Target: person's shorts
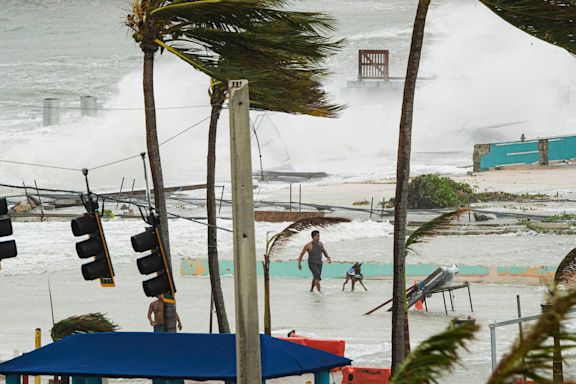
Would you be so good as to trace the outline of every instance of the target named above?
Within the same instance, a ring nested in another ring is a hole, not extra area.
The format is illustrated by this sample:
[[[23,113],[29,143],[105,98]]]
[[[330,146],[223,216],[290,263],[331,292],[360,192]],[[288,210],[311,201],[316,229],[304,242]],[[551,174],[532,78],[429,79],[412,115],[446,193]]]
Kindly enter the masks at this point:
[[[154,325],[153,327],[154,331],[152,331],[156,333],[160,332],[164,332],[164,325]]]
[[[315,280],[321,280],[322,264],[323,263],[308,263],[309,268]]]

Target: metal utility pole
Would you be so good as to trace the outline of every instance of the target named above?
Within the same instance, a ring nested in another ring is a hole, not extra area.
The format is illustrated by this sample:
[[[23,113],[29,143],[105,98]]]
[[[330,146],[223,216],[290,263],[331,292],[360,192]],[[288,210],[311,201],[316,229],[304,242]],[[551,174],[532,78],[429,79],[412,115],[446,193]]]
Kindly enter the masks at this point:
[[[235,298],[236,328],[236,354],[237,384],[253,384],[262,382],[261,368],[256,273],[256,255],[254,221],[254,211],[250,135],[249,106],[249,89],[247,80],[231,80],[228,87],[229,91],[231,167],[233,227]]]

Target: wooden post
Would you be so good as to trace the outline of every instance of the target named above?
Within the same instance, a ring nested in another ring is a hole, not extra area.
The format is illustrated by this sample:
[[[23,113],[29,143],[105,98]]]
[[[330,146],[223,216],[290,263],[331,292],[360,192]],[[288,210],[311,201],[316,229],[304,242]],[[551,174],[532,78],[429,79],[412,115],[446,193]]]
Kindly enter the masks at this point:
[[[222,212],[221,211],[223,199],[224,190],[225,186],[223,185],[220,187],[222,188],[221,191],[221,196],[219,206],[218,213]]]
[[[35,348],[37,349],[41,348],[41,330],[40,328],[36,328],[35,331]],[[35,384],[41,384],[41,377],[39,376],[35,376]]]
[[[43,206],[39,191],[36,180],[34,180],[35,186],[37,191],[37,195],[39,203],[39,205],[41,212],[41,222],[44,221],[44,215]]]
[[[553,352],[553,362],[552,366],[553,374],[553,378],[552,383],[557,384],[564,383],[563,374],[563,360],[561,347],[560,340],[557,334],[561,329],[561,325],[559,321],[555,321],[555,331],[556,335],[554,335],[553,340],[554,347]],[[550,304],[541,304],[542,312],[549,310]]]
[[[57,98],[45,98],[43,106],[43,126],[48,126],[59,123],[60,115],[60,100]]]
[[[97,98],[93,96],[80,96],[81,110],[81,115],[84,116],[92,116],[92,117],[97,115]]]
[[[517,312],[519,320],[522,316],[521,309],[520,295],[516,295],[517,303]],[[519,332],[519,336],[520,342],[522,345],[524,338],[523,340],[523,335],[522,322],[519,322],[518,324]],[[522,362],[522,368],[525,368],[525,356],[523,355],[521,360]],[[525,373],[523,373],[523,383],[527,383],[527,377]]]
[[[235,296],[236,330],[236,368],[238,384],[252,384],[262,382],[258,309],[256,274],[256,254],[254,224],[254,211],[249,118],[249,89],[247,80],[231,80],[228,87],[229,91],[231,167],[233,233]]]
[[[292,183],[290,183],[289,186],[290,195],[289,204],[289,210],[291,213],[292,209]]]
[[[370,206],[370,215],[369,219],[371,220],[372,219],[373,207],[374,198],[372,196]]]
[[[301,211],[302,197],[302,191],[301,184],[299,184],[299,211]]]
[[[121,184],[119,192],[120,196],[121,196],[122,191],[125,178],[126,177],[123,177],[121,183]],[[116,210],[118,208],[119,202],[117,202],[116,206]]]

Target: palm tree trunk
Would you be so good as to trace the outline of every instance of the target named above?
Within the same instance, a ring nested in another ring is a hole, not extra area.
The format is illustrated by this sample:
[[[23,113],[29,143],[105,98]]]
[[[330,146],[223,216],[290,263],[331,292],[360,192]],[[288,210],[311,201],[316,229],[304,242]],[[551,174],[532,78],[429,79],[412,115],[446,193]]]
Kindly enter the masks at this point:
[[[409,355],[411,350],[410,341],[409,326],[408,309],[405,303],[404,314],[404,358],[405,358]]]
[[[264,275],[264,331],[266,335],[271,336],[271,319],[270,296],[270,276],[269,272],[270,264],[270,257],[268,253],[264,257],[263,267]]]
[[[158,138],[157,134],[154,91],[153,68],[154,70],[154,57],[157,47],[152,41],[148,42],[144,41],[141,45],[144,55],[143,82],[145,113],[147,148],[154,191],[154,203],[160,217],[161,234],[164,248],[170,270],[171,264],[168,223],[166,204]],[[164,308],[165,332],[176,332],[176,307],[172,304],[165,303]]]
[[[397,180],[395,200],[394,245],[394,270],[393,293],[392,322],[392,374],[396,371],[406,356],[406,342],[405,322],[406,314],[404,309],[405,303],[406,278],[405,274],[407,201],[407,196],[410,168],[412,121],[413,117],[414,97],[425,27],[426,16],[430,0],[419,0],[413,29],[411,46],[408,61],[405,83],[399,133],[397,168]]]
[[[219,271],[217,240],[217,229],[215,187],[216,147],[217,126],[221,110],[225,99],[225,95],[224,91],[220,85],[215,85],[212,90],[211,105],[212,106],[208,140],[206,201],[208,226],[207,231],[208,239],[207,243],[208,251],[208,262],[212,294],[216,311],[219,329],[219,333],[230,333],[229,323],[227,318]]]

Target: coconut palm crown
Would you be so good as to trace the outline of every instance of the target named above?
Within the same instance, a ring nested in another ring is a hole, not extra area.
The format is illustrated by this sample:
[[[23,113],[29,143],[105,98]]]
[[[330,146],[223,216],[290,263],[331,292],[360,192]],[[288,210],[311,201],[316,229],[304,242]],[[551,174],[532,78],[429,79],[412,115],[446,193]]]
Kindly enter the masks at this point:
[[[327,73],[320,65],[324,60],[340,48],[342,41],[332,41],[322,33],[333,30],[333,19],[320,13],[286,11],[277,9],[285,4],[285,0],[199,0],[195,1],[157,0],[143,1],[134,1],[134,10],[127,20],[127,25],[134,30],[134,39],[142,44],[153,44],[171,52],[198,70],[215,79],[226,88],[228,80],[243,78],[250,80],[250,91],[251,107],[268,110],[328,117],[334,117],[342,107],[329,102],[327,94],[322,90],[320,81]]]
[[[479,0],[485,5],[503,19],[514,26],[533,36],[552,44],[563,48],[576,55],[576,1],[570,0]]]

